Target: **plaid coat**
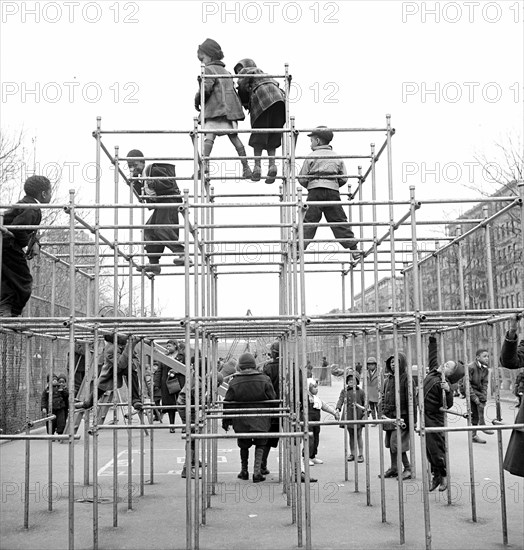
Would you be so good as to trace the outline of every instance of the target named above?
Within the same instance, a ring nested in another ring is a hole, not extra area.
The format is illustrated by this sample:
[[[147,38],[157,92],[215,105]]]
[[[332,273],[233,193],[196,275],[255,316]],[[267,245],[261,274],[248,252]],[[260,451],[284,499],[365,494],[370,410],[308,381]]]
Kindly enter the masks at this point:
[[[284,102],[284,93],[280,88],[277,82],[271,78],[253,78],[249,76],[238,79],[238,92],[243,105],[250,113],[251,126],[255,127],[256,121],[262,113],[274,104],[278,102]],[[241,69],[239,75],[265,74],[263,71],[255,67]]]

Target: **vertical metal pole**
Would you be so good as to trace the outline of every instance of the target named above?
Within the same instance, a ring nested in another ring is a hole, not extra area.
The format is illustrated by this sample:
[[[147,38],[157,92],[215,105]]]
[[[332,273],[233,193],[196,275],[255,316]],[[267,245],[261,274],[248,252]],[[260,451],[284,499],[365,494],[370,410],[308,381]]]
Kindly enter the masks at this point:
[[[119,317],[119,277],[118,266],[119,258],[118,251],[119,241],[118,243],[119,232],[118,228],[119,222],[119,208],[114,208],[114,232],[113,255],[114,268],[113,277],[113,313],[114,317]],[[113,527],[118,527],[118,504],[119,498],[118,479],[118,430],[111,430],[113,441]],[[116,425],[118,416],[117,366],[118,360],[118,338],[116,330],[113,337],[114,354],[113,355],[113,389],[112,393],[113,411],[113,421]],[[114,182],[114,203],[118,206],[119,196],[118,190],[119,174],[119,147],[115,145]]]
[[[31,350],[30,341],[31,335],[27,335],[25,339],[25,384],[26,394],[25,398],[26,418],[26,436],[30,436],[30,420],[29,416],[30,398],[30,362]],[[29,529],[29,491],[30,469],[30,464],[31,450],[30,446],[31,442],[30,439],[25,439],[25,454],[24,499],[24,528]],[[50,379],[51,385],[53,381]],[[52,415],[52,408],[50,412]]]
[[[69,212],[69,278],[70,276],[69,297],[70,310],[69,317],[69,395],[74,397],[75,343],[76,305],[75,260],[75,191],[70,189]],[[74,489],[74,463],[75,465],[74,440],[75,430],[74,421],[69,421],[69,428],[68,466],[69,498],[69,548],[74,550],[74,504],[75,500]],[[74,399],[69,399],[69,418],[74,420]]]
[[[377,224],[377,207],[374,203],[372,207],[373,237],[373,277],[374,299],[375,310],[378,314],[379,309],[378,268],[378,248],[377,243],[378,239]],[[384,467],[384,448],[382,444],[383,438],[383,424],[378,422],[380,483],[381,505],[381,519],[383,523],[386,522],[386,507],[385,490]],[[381,396],[383,389],[383,367],[380,358],[380,333],[379,326],[377,323],[375,331],[375,354],[377,361],[377,371],[379,391]],[[372,201],[375,202],[377,197],[376,184],[376,167],[375,144],[371,142],[371,187]],[[377,412],[379,420],[381,416],[381,408],[379,399],[379,408]],[[394,278],[390,284],[395,284]]]
[[[497,447],[499,463],[499,477],[501,496],[501,513],[503,544],[508,545],[508,537],[507,514],[505,478],[503,464],[504,459],[503,452],[503,446],[502,431],[497,429]],[[485,223],[484,227],[486,250],[486,266],[489,306],[490,309],[495,309],[495,296],[493,280],[493,266],[491,237],[489,224]],[[489,329],[491,334],[492,348],[491,353],[493,358],[495,377],[495,393],[496,415],[498,421],[502,421],[500,397],[500,365],[497,359],[499,351],[496,345],[496,329],[494,324],[489,324]],[[485,220],[489,217],[487,206],[483,206],[483,216]]]
[[[470,474],[470,481],[472,521],[477,522],[475,479],[473,451],[472,431],[468,431],[468,447]],[[457,244],[457,254],[460,301],[460,308],[465,311],[465,294],[463,264],[462,251],[463,241],[459,240]],[[471,425],[470,381],[467,367],[464,378],[466,398],[466,402],[468,417],[468,426]],[[463,356],[465,361],[467,356],[467,341],[465,331],[461,328],[463,349]],[[457,227],[457,237],[461,236],[461,228]]]
[[[424,408],[424,389],[423,382],[425,374],[424,363],[422,359],[420,318],[420,290],[419,265],[417,239],[416,211],[421,205],[415,200],[415,190],[414,186],[410,186],[410,201],[412,244],[413,270],[413,295],[415,318],[415,335],[416,353],[418,369],[418,374],[420,421],[420,429],[422,476],[423,500],[425,531],[425,545],[427,550],[430,550],[432,541],[431,532],[429,504],[428,498],[429,492],[427,470],[426,441]],[[408,386],[409,404],[410,448],[413,449],[414,442],[413,433],[413,406],[411,365],[408,363],[409,382]]]
[[[391,309],[394,314],[397,310],[396,282],[395,255],[395,229],[393,201],[393,180],[391,139],[392,135],[391,118],[389,114],[386,115],[387,129],[386,139],[387,151],[388,179],[388,195],[390,200],[389,211],[390,242],[392,294],[392,305]],[[399,532],[400,544],[405,544],[404,501],[403,495],[402,466],[402,453],[397,451],[398,491],[399,515]],[[398,336],[398,323],[396,318],[393,318],[393,331],[394,357],[396,366],[394,374],[395,384],[396,417],[400,419],[399,363]],[[397,422],[396,430],[398,450],[401,450],[401,429]]]
[[[184,287],[185,321],[184,319],[186,352],[185,356],[186,376],[185,389],[186,387],[186,420],[185,451],[186,479],[186,548],[190,550],[193,549],[193,520],[191,480],[191,391],[193,383],[191,379],[190,358],[191,353],[190,340],[190,279],[187,267],[189,260],[189,214],[188,207],[189,193],[186,188],[183,193],[184,229],[184,255],[186,267],[184,277]]]
[[[84,454],[84,485],[87,486],[90,484],[90,472],[89,468],[90,458],[90,445],[91,443],[88,432],[88,421],[87,423],[88,414],[84,412],[85,416],[84,427],[84,440],[83,444]],[[91,276],[87,282],[86,313],[87,317],[93,316],[93,279]],[[84,351],[84,368],[85,366],[84,377],[85,381],[87,382],[89,374],[89,362],[88,360],[89,354],[87,345],[83,345]],[[76,386],[75,391],[76,393]]]
[[[443,311],[442,294],[441,267],[439,248],[439,244],[438,240],[435,244],[436,248],[435,256],[437,291],[437,306],[439,311]],[[448,505],[452,505],[451,487],[452,489],[451,480],[451,466],[449,456],[449,441],[448,432],[444,431],[445,449],[445,456],[447,477],[448,481],[447,496]],[[444,363],[445,358],[444,341],[444,335],[439,332],[438,345],[440,357],[440,362]],[[448,426],[447,414],[444,414],[444,427]],[[442,392],[443,406],[445,406],[445,392],[443,389]]]
[[[98,335],[99,327],[98,323],[94,325],[93,336],[93,407],[91,412],[94,426],[93,435],[93,550],[98,550],[98,537],[99,533],[98,516],[98,441],[99,436],[97,427],[98,413],[98,375],[99,347]],[[94,270],[94,302],[93,306],[95,315],[99,315],[100,283],[100,211],[99,207],[100,201],[101,169],[101,117],[97,117],[97,128],[95,133],[96,141],[96,152],[95,195],[95,199]],[[84,413],[84,423],[88,424],[88,415]]]
[[[52,260],[51,269],[52,267],[51,280],[51,307],[50,316],[55,317],[56,289],[56,274],[57,262]],[[48,440],[48,481],[49,487],[53,487],[53,440]],[[50,382],[52,382],[52,378],[55,362],[54,348],[56,344],[56,339],[51,344],[51,349],[52,351],[50,359],[50,364],[51,366],[49,376]],[[47,410],[48,410],[48,415],[52,414],[52,394],[53,388],[52,383],[49,386],[49,396],[50,398]],[[52,511],[53,507],[52,491],[49,492],[48,507],[48,511]],[[52,429],[52,420],[47,423],[48,428],[47,433],[51,433]],[[70,422],[72,421],[70,416]]]

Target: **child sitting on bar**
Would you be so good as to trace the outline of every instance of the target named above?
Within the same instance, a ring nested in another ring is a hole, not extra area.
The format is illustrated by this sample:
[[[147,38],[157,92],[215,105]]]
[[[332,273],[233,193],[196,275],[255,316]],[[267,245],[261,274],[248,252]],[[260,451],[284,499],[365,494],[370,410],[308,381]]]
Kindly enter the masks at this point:
[[[444,427],[444,412],[440,409],[444,408],[449,409],[453,404],[453,394],[450,385],[459,381],[464,375],[464,366],[454,361],[448,361],[438,367],[437,348],[437,338],[433,335],[429,337],[428,352],[429,372],[424,380],[423,392],[424,396],[424,413],[425,427]],[[430,489],[432,491],[439,487],[439,491],[445,491],[448,486],[447,478],[445,437],[443,432],[427,432],[426,437],[426,454],[431,467],[433,477]]]

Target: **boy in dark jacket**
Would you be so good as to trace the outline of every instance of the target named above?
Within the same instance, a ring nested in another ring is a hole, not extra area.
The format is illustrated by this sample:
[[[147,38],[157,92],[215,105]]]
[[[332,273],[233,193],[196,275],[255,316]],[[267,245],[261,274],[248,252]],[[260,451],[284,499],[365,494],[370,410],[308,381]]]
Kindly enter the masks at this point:
[[[429,365],[429,372],[424,380],[423,392],[424,396],[424,413],[425,427],[444,427],[444,413],[441,408],[449,409],[453,404],[453,393],[450,387],[464,376],[464,368],[462,364],[452,361],[448,361],[442,365],[438,366],[438,356],[437,341],[434,336],[430,336],[428,345]],[[431,466],[433,477],[430,492],[439,487],[439,491],[445,491],[448,485],[447,481],[445,435],[441,432],[428,432],[426,436],[426,454]],[[441,375],[444,374],[445,381]],[[443,393],[445,397],[444,402]]]
[[[133,178],[141,178],[143,174],[146,179],[133,180],[132,182],[135,193],[139,196],[146,195],[145,201],[153,203],[172,203],[177,206],[166,208],[153,208],[153,213],[146,223],[149,227],[144,230],[144,239],[148,243],[144,246],[150,262],[144,266],[144,271],[158,274],[162,271],[159,263],[161,255],[166,247],[170,249],[176,255],[173,261],[174,265],[184,265],[184,245],[177,242],[179,238],[179,228],[178,203],[182,202],[179,189],[175,177],[175,166],[167,163],[155,163],[145,167],[145,162],[138,159],[144,156],[140,150],[134,149],[128,153],[126,157],[134,157],[138,160],[128,161],[128,167]],[[169,225],[172,227],[157,227],[162,225]],[[148,179],[150,178],[170,178],[168,179]]]
[[[333,138],[333,131],[325,130],[326,126],[320,126],[309,134],[312,152],[304,162],[298,178],[299,183],[308,190],[307,201],[340,201],[339,188],[347,183],[348,178],[345,165],[343,160],[334,158],[323,158],[336,155],[329,144]],[[343,248],[352,250],[355,258],[360,256],[356,250],[357,246],[357,241],[347,219],[346,213],[340,204],[335,205],[317,206],[309,205],[304,218],[304,224],[304,251],[315,236],[317,228],[316,224],[320,221],[323,213],[328,223],[343,223],[343,225],[334,225],[330,227],[336,239],[344,239],[339,242]]]
[[[273,403],[263,403],[277,398],[270,378],[257,370],[255,359],[251,353],[244,353],[238,358],[238,372],[230,381],[224,400],[224,412],[229,408],[245,408],[248,415],[250,408],[273,407]],[[254,483],[261,482],[266,479],[261,472],[261,468],[264,448],[267,444],[267,438],[257,438],[256,433],[269,432],[271,424],[271,417],[262,415],[251,417],[237,416],[231,419],[226,417],[223,420],[223,428],[227,431],[231,424],[236,433],[254,433],[254,438],[238,439],[237,443],[240,449],[241,470],[237,478],[245,480],[249,479],[248,466],[249,448],[255,444],[255,457],[253,475],[252,479]]]
[[[36,228],[26,229],[16,229],[10,230],[10,234],[3,234],[2,245],[2,254],[0,308],[0,317],[19,317],[32,293],[32,279],[27,260],[39,255],[39,245]],[[4,216],[4,225],[9,231],[9,226],[35,226],[41,224],[42,214],[38,207],[40,203],[46,204],[50,202],[52,191],[50,181],[45,176],[30,176],[25,182],[24,187],[25,196],[17,204],[32,204],[34,207],[24,209],[15,207],[8,210]]]
[[[47,431],[50,435],[56,433],[60,435],[63,434],[65,428],[69,405],[69,394],[66,386],[67,380],[64,374],[59,375],[53,375],[52,384],[52,395],[51,414],[55,415],[55,419],[51,421],[51,428],[47,422]],[[41,410],[44,417],[48,415],[49,407],[49,395],[50,391],[49,384],[49,375],[47,375],[47,385],[41,396]]]
[[[399,450],[402,454],[402,462],[404,467],[404,471],[402,475],[402,479],[411,479],[411,472],[409,460],[407,456],[407,452],[410,448],[409,425],[409,384],[412,383],[412,392],[414,403],[414,410],[416,407],[416,392],[413,383],[408,377],[406,356],[401,352],[398,353],[399,360],[398,371],[399,371],[400,415],[405,424],[405,427],[401,427],[400,432],[401,437],[400,446],[397,437],[397,431],[394,424],[384,424],[385,436],[385,447],[390,449],[391,467],[385,472],[384,477],[389,478],[398,476],[397,463],[397,457]],[[386,362],[384,386],[381,398],[381,406],[382,414],[388,418],[396,418],[396,411],[395,356],[390,356]]]

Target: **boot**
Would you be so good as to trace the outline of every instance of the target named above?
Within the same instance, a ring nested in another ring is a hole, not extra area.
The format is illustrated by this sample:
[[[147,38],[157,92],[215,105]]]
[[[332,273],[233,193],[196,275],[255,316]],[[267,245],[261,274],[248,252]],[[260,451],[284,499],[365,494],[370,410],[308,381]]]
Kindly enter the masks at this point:
[[[391,452],[390,450],[390,457],[391,465],[389,469],[384,473],[384,478],[391,478],[396,477],[398,476],[397,465],[397,453]],[[377,476],[380,478],[380,474]]]
[[[241,448],[240,450],[241,466],[241,470],[237,477],[242,480],[249,480],[248,465],[249,449],[245,449]]]
[[[255,163],[251,178],[252,181],[260,181],[261,177],[261,161],[259,160],[255,160]]]
[[[277,175],[277,169],[276,165],[271,165],[268,170],[268,173],[266,178],[265,181],[266,184],[270,184],[274,183]]]
[[[261,465],[260,472],[263,475],[267,475],[271,472],[267,469],[267,459],[270,451],[270,447],[269,445],[265,447],[264,448],[264,452],[262,457],[262,461]]]
[[[402,452],[402,461],[404,468],[404,470],[402,475],[402,479],[404,480],[411,479],[411,470],[409,460],[406,452]]]
[[[436,475],[434,475],[431,485],[429,489],[430,492],[434,491],[441,483],[442,482],[442,478],[440,476]]]
[[[247,159],[241,159],[241,161],[243,168],[242,178],[245,179],[252,179],[253,175],[253,174],[249,166]],[[240,157],[246,156],[246,154],[245,150],[243,146],[240,146],[236,148],[237,152]]]
[[[441,492],[447,490],[448,485],[448,481],[446,476],[443,476],[441,479],[439,490]]]
[[[261,466],[264,449],[264,447],[257,446],[255,449],[255,458],[253,476],[253,482],[256,483],[260,482],[265,481],[266,478],[261,474]]]

